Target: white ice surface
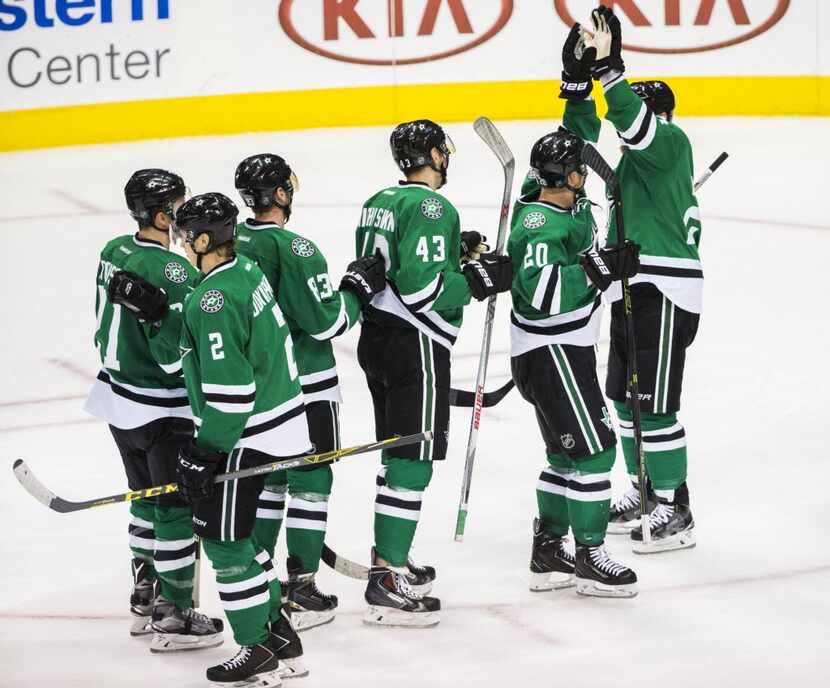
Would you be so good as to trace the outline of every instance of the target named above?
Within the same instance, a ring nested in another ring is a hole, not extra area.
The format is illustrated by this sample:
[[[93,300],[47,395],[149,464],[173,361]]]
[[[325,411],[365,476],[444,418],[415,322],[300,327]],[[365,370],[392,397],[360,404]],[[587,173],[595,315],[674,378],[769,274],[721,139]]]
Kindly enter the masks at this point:
[[[319,585],[341,597],[336,622],[302,635],[311,676],[297,684],[306,687],[559,686],[830,686],[830,522],[827,389],[830,328],[827,306],[830,223],[826,218],[828,119],[704,119],[682,121],[695,146],[698,171],[725,149],[733,156],[701,192],[706,298],[700,333],[688,359],[681,421],[688,427],[691,489],[699,544],[697,549],[651,557],[634,556],[621,536],[608,536],[611,552],[637,570],[641,593],[633,600],[582,599],[570,591],[532,595],[526,586],[535,481],[545,458],[531,410],[514,391],[498,407],[485,411],[465,543],[452,538],[470,412],[453,410],[450,459],[437,467],[416,538],[416,559],[437,565],[444,620],[432,630],[382,630],[361,625],[362,585],[323,568]],[[85,416],[80,407],[98,362],[92,346],[94,278],[98,250],[113,235],[133,231],[121,197],[125,178],[140,166],[166,167],[182,172],[194,193],[218,189],[233,196],[233,168],[242,157],[268,148],[287,157],[302,178],[291,227],[314,238],[325,250],[335,279],[351,256],[358,207],[369,194],[398,178],[388,155],[387,127],[161,141],[0,155],[2,262],[0,396],[0,686],[202,686],[205,667],[231,655],[233,643],[200,653],[151,657],[145,640],[128,637],[129,555],[126,542],[126,506],[65,515],[52,513],[24,493],[11,474],[11,462],[21,456],[53,491],[75,500],[126,489],[122,468],[106,426]],[[445,192],[459,207],[464,225],[494,236],[501,181],[497,163],[466,124],[448,127],[458,146]],[[351,559],[366,560],[370,544],[376,456],[364,456],[339,463],[330,510],[329,543]],[[336,342],[346,402],[341,410],[344,445],[373,438],[369,396],[354,357],[357,330]],[[481,332],[482,306],[469,307],[452,368],[455,385],[471,389]],[[503,123],[503,132],[517,154],[520,181],[533,139],[555,126],[552,122]],[[509,371],[507,299],[500,300],[489,388],[504,382]],[[221,614],[210,569],[204,565],[203,608]],[[605,130],[601,149],[616,158],[614,137]],[[615,490],[625,487],[620,463],[615,469]]]

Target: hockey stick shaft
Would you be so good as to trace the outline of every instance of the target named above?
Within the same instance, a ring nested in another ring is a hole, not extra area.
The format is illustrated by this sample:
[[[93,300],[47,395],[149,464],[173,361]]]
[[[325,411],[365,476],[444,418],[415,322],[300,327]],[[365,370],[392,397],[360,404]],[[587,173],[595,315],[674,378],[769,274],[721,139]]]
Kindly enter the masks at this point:
[[[431,431],[420,433],[378,441],[326,452],[284,459],[261,465],[215,476],[214,482],[218,483],[262,475],[307,465],[318,465],[354,455],[395,448],[432,440],[433,435]],[[172,483],[80,502],[71,502],[56,495],[47,488],[37,479],[23,460],[19,459],[13,465],[14,473],[20,483],[33,497],[52,510],[65,513],[132,501],[177,492],[178,484]]]
[[[484,392],[496,306],[497,297],[493,294],[488,300],[485,322],[475,387],[475,396],[466,451],[464,471],[455,530],[455,541],[462,541],[465,530],[472,476],[477,446],[477,442],[484,401]],[[496,253],[502,253],[506,239],[515,162],[513,154],[491,120],[481,116],[474,123],[474,129],[479,136],[498,158],[503,170],[504,182],[496,245]]]
[[[630,288],[628,278],[622,278],[622,285],[624,320],[626,329],[628,389],[632,414],[635,451],[638,461],[638,476],[643,544],[649,544],[651,540],[650,526],[646,498],[646,471],[643,447],[641,414],[636,353],[636,340]],[[618,245],[622,245],[626,241],[625,233],[622,196],[618,178],[609,165],[592,145],[586,143],[583,149],[583,161],[605,181],[612,193],[613,210],[616,223]]]
[[[693,191],[697,192],[703,185],[722,164],[729,157],[727,152],[722,152],[716,159],[699,178],[694,184]]]

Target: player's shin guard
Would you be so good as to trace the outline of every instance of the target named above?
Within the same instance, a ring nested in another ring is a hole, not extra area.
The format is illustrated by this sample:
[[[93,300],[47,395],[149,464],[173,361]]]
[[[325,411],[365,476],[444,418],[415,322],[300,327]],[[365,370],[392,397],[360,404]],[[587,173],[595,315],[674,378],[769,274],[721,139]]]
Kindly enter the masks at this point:
[[[405,568],[419,519],[423,494],[430,481],[432,474],[432,462],[397,458],[384,459],[385,464],[379,475],[379,483],[375,503],[375,519],[374,530],[377,555],[391,566]]]
[[[155,506],[151,500],[137,500],[130,503],[130,516],[128,528],[129,540],[129,545],[134,557],[143,559],[152,564],[156,541],[155,526],[153,522],[155,518]]]
[[[265,549],[272,558],[281,526],[285,515],[286,503],[287,479],[284,473],[276,473],[268,477],[258,500],[255,523],[253,530],[253,536],[257,544]]]
[[[571,471],[568,460],[556,454],[548,454],[548,465],[540,474],[536,489],[537,502],[539,511],[539,517],[543,530],[549,535],[556,537],[562,537],[566,535],[570,525],[566,495],[569,478]]]
[[[575,469],[569,476],[566,494],[569,518],[576,542],[581,545],[599,546],[604,540],[607,527],[611,495],[610,472],[615,456],[615,447],[611,447],[587,458],[573,462]]]
[[[328,501],[333,481],[331,466],[326,465],[307,470],[289,470],[288,480],[291,496],[287,511],[286,528],[287,547],[289,555],[295,557],[301,563],[301,573],[313,573],[318,570],[322,548],[325,537],[327,522]]]
[[[205,552],[210,560],[216,573],[217,587],[221,603],[233,631],[234,639],[240,646],[251,646],[265,642],[268,637],[268,623],[279,615],[281,600],[278,581],[267,552],[257,549],[251,537],[233,541],[203,540]]]
[[[155,524],[156,544],[154,556],[154,564],[161,586],[162,595],[180,609],[186,609],[192,606],[196,543],[193,532],[191,508],[183,506],[169,506],[157,505],[155,511]]]

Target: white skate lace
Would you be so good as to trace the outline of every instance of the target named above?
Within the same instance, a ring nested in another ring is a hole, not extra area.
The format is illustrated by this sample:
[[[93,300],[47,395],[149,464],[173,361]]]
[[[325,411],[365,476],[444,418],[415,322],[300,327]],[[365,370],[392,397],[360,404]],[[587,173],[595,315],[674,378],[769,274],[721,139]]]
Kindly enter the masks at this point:
[[[235,656],[221,665],[224,669],[231,670],[236,669],[243,665],[250,657],[252,653],[252,648],[244,645]]]
[[[407,598],[415,600],[419,600],[423,599],[423,596],[417,593],[410,585],[405,573],[399,573],[393,570],[393,574],[395,578],[395,585],[397,592]]]
[[[674,507],[664,503],[659,503],[650,515],[650,525],[653,529],[656,526],[661,526],[669,522],[669,520],[674,516]]]
[[[622,512],[634,507],[639,506],[640,502],[639,493],[639,489],[631,487],[612,504],[612,512]]]
[[[206,615],[200,613],[191,608],[183,611],[183,615],[190,618],[194,624],[199,624],[210,627],[214,626],[212,619]]]
[[[602,571],[611,575],[617,575],[625,571],[626,567],[612,560],[603,546],[590,549],[590,556],[593,563]]]

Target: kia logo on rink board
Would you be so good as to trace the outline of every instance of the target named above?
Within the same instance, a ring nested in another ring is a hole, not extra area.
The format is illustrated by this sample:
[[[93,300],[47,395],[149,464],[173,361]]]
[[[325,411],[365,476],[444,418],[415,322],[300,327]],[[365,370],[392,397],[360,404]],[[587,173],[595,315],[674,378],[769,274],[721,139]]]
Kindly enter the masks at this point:
[[[602,4],[613,7],[623,26],[624,48],[637,52],[664,54],[697,53],[729,47],[752,39],[767,31],[780,21],[789,9],[790,0],[602,0]],[[553,0],[554,10],[568,27],[576,21],[589,26],[590,10],[597,6],[596,0]]]
[[[281,0],[278,13],[281,26],[290,39],[302,47],[318,55],[335,60],[364,65],[406,65],[438,60],[457,55],[485,43],[504,28],[513,13],[513,0],[373,0],[366,2],[355,0]]]

